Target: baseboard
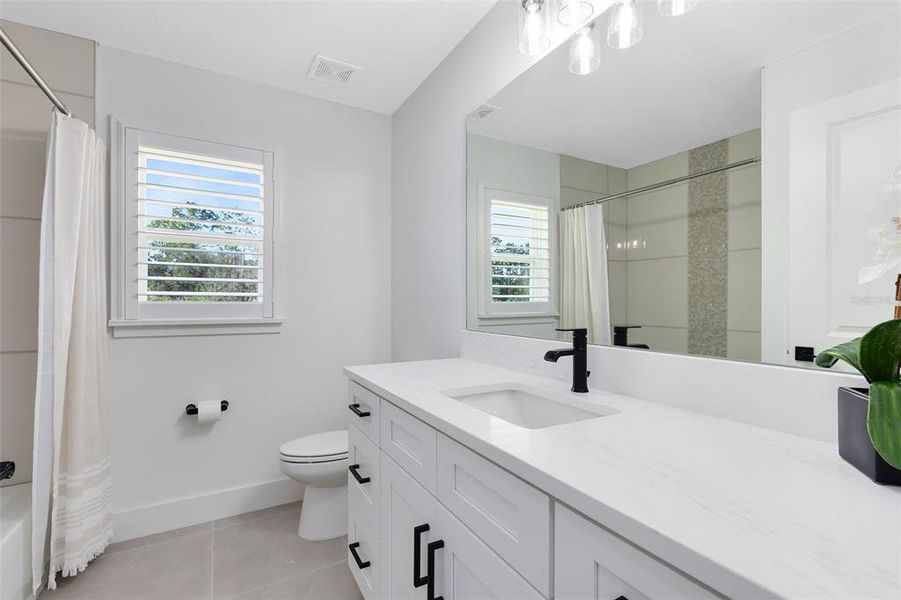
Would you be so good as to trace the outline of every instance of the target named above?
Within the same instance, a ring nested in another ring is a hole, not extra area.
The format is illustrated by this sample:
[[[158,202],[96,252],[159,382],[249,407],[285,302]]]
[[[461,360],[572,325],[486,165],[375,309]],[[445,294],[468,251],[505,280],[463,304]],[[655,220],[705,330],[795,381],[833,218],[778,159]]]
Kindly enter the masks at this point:
[[[138,507],[113,513],[114,542],[118,542],[181,528],[300,500],[303,496],[303,486],[291,479],[280,479],[273,481],[219,491],[213,493],[185,498],[169,502]]]

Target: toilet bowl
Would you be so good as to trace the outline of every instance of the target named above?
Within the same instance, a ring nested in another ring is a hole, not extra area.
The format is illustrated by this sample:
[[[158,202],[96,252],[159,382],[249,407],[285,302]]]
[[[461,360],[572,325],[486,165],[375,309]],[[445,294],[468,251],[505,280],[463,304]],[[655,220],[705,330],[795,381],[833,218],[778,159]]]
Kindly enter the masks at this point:
[[[347,534],[347,493],[348,439],[346,430],[313,434],[292,440],[282,445],[280,449],[280,463],[282,471],[289,477],[306,485],[302,506],[298,532],[301,538],[314,541],[336,538]]]

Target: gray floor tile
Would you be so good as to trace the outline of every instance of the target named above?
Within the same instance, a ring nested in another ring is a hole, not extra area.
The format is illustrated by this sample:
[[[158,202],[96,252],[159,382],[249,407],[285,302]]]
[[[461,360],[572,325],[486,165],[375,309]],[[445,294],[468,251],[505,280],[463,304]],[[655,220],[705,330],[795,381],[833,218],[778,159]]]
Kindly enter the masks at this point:
[[[232,597],[226,600],[362,600],[362,596],[359,591],[347,565],[346,561],[343,560],[335,564],[318,569],[309,573],[293,576]]]
[[[211,574],[212,528],[208,527],[201,531],[132,548],[102,555],[93,561],[87,570],[74,577],[62,579],[57,590],[43,592],[41,600],[195,600],[211,598]]]
[[[288,510],[274,511],[269,514],[239,522],[223,528],[214,528],[213,543],[213,598],[225,598],[258,589],[293,578],[301,577],[323,567],[333,565],[345,559],[345,538],[318,542],[305,541],[297,535],[300,505]]]
[[[321,542],[308,542],[297,537],[300,503],[294,503],[112,545],[79,576],[61,579],[58,590],[43,592],[40,600],[296,600],[360,600],[361,596],[347,566],[345,552],[345,538]]]

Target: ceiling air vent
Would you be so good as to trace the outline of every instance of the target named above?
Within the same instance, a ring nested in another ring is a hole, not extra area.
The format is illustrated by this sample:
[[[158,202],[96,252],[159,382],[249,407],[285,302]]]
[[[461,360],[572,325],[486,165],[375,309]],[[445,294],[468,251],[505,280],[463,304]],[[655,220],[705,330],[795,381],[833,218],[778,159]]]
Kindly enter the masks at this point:
[[[317,80],[341,86],[347,86],[354,75],[357,71],[362,70],[360,66],[330,58],[317,54],[315,57],[308,73],[308,77]]]
[[[499,106],[488,104],[483,104],[475,110],[468,114],[468,119],[472,121],[481,121],[485,119],[495,111],[500,110]]]

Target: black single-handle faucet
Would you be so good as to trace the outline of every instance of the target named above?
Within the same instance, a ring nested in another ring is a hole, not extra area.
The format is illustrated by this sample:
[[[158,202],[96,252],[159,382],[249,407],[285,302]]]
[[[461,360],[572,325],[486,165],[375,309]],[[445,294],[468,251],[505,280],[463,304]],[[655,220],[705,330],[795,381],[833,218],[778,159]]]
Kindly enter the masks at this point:
[[[560,357],[573,355],[573,381],[571,391],[579,393],[588,393],[587,379],[590,373],[587,369],[587,328],[578,328],[576,329],[557,329],[556,331],[565,331],[573,333],[573,347],[569,348],[549,351],[544,355],[544,360],[550,362],[556,363]]]

